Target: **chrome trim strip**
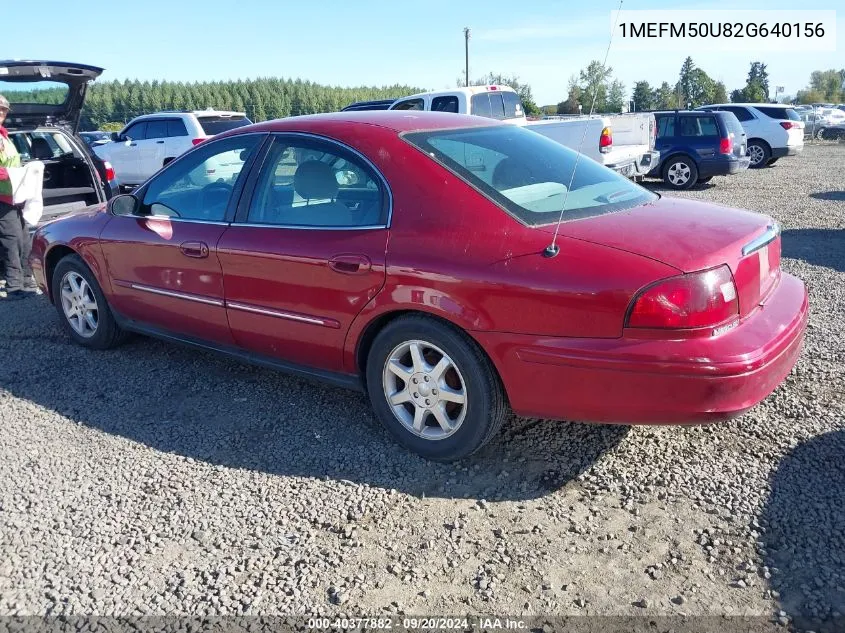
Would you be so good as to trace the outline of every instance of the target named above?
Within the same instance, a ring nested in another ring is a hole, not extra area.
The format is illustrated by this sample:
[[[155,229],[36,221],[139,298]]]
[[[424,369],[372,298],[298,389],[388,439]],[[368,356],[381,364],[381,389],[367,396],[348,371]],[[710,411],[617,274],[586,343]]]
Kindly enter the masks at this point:
[[[741,255],[746,256],[764,247],[776,239],[780,233],[780,228],[779,224],[775,223],[769,225],[765,233],[743,246]]]
[[[185,218],[179,218],[163,215],[149,215],[147,216],[122,216],[125,217],[130,217],[141,220],[154,220],[161,221],[165,220],[175,222],[185,223],[204,224],[222,226],[229,226],[230,223],[223,221],[216,221]]]
[[[323,319],[315,317],[311,317],[285,312],[234,302],[227,301],[225,305],[227,308],[290,320],[335,328],[340,327],[336,321]]]
[[[202,297],[196,295],[174,291],[166,290],[140,284],[131,283],[127,285],[133,289],[169,297],[187,300],[214,306],[223,307],[225,303],[221,300],[213,299]]]
[[[332,230],[341,231],[364,230],[369,230],[388,229],[387,225],[340,226],[316,226],[294,225],[272,224],[241,222],[233,222],[230,226],[237,227],[249,227],[264,228],[287,229],[310,230]],[[220,249],[222,253],[228,249]]]

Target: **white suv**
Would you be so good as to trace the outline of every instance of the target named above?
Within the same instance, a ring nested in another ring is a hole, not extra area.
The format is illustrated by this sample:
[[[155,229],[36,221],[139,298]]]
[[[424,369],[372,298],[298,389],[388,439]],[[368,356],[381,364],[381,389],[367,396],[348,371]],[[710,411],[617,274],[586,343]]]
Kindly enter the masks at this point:
[[[722,110],[734,113],[739,120],[747,136],[747,153],[751,159],[750,168],[758,168],[773,164],[781,157],[796,155],[804,149],[804,124],[799,116],[791,106],[782,104],[764,104],[732,103],[730,104],[713,104],[696,108],[700,110],[713,111]]]
[[[139,116],[130,121],[122,131],[112,135],[112,141],[92,148],[97,155],[111,163],[122,185],[136,186],[144,182],[169,162],[195,145],[216,134],[253,123],[242,112],[220,111],[209,109],[200,111],[166,111]],[[209,170],[206,180],[212,182],[222,179],[226,181],[225,165],[221,164]]]

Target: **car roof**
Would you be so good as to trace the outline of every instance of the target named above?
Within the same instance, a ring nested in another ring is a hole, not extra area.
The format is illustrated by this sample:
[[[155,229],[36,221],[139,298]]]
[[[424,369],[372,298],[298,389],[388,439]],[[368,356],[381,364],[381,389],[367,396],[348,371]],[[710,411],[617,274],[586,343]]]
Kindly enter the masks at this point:
[[[708,104],[701,107],[723,107],[730,106],[757,107],[793,108],[792,104],[761,103],[723,103],[721,104]]]
[[[199,118],[206,116],[216,116],[220,115],[229,116],[245,116],[244,112],[224,110],[166,110],[157,112],[140,115],[135,119],[148,118],[159,118],[164,117],[171,118],[180,115],[193,115]]]
[[[493,119],[478,116],[441,112],[409,110],[369,110],[365,111],[349,111],[289,117],[238,128],[222,134],[242,133],[260,131],[294,131],[300,128],[307,128],[312,131],[322,123],[337,123],[372,125],[389,129],[397,133],[441,129],[477,127],[485,127],[510,124]]]

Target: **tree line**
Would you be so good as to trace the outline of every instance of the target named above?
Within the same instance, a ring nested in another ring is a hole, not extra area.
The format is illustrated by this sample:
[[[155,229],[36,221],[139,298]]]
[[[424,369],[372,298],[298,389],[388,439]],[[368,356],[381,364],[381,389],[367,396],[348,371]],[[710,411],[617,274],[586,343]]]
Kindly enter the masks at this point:
[[[345,87],[329,86],[299,79],[259,78],[248,80],[199,82],[145,81],[134,80],[95,82],[89,89],[79,129],[119,130],[136,115],[165,110],[190,110],[212,108],[245,112],[252,121],[260,121],[290,116],[337,111],[355,101],[398,98],[426,90],[408,85]],[[572,114],[594,112],[622,112],[632,107],[635,111],[696,107],[707,103],[738,102],[769,102],[772,96],[766,63],[751,62],[745,86],[728,94],[725,84],[712,78],[688,56],[681,66],[677,80],[652,87],[647,81],[636,81],[630,95],[623,82],[613,77],[613,69],[594,61],[569,79],[567,98],[556,105],[538,107],[528,84],[520,81],[519,77],[491,72],[484,76],[470,81],[471,85],[497,84],[510,86],[520,95],[526,114]],[[795,103],[845,103],[845,70],[814,70],[806,88],[789,101]],[[26,91],[14,94],[14,100],[35,103],[61,103],[65,96],[65,88]]]
[[[728,93],[724,83],[713,79],[701,68],[696,66],[691,57],[687,57],[680,68],[677,80],[671,83],[665,80],[660,86],[652,86],[646,81],[636,81],[629,96],[624,84],[619,79],[613,79],[613,67],[604,67],[597,59],[569,79],[567,99],[554,105],[543,106],[541,110],[546,114],[572,114],[594,112],[619,112],[631,109],[635,111],[693,108],[710,103],[744,102],[751,103],[776,102],[777,95],[772,93],[766,64],[758,61],[751,62],[745,85]],[[812,72],[808,88],[798,91],[796,96],[785,101],[796,104],[827,103],[845,103],[845,69]]]
[[[259,78],[250,80],[198,82],[146,81],[135,80],[96,82],[90,86],[81,118],[80,129],[121,129],[126,122],[139,115],[164,110],[197,110],[210,108],[243,112],[255,122],[290,116],[337,111],[355,101],[396,98],[423,91],[423,88],[397,84],[379,87],[344,87],[328,86],[299,79]],[[36,103],[61,103],[67,91],[63,87],[15,93],[14,100]]]

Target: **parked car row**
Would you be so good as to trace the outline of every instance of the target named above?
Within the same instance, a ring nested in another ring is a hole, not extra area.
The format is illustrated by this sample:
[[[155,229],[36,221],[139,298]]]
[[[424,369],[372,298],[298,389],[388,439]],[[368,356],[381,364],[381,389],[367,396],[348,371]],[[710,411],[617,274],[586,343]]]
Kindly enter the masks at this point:
[[[444,91],[428,92],[400,98],[391,102],[383,100],[350,104],[343,111],[376,110],[401,110],[463,113],[506,121],[544,135],[628,177],[637,178],[644,176],[661,179],[672,189],[685,189],[709,181],[715,176],[724,176],[771,165],[782,157],[798,154],[804,147],[804,124],[794,109],[787,105],[739,103],[706,105],[691,111],[661,111],[615,115],[586,115],[545,117],[540,121],[527,120],[516,92],[508,86],[475,86]]]
[[[805,135],[820,140],[834,140],[845,137],[845,106],[829,106],[825,107],[805,106],[796,106],[796,111],[804,124]]]

